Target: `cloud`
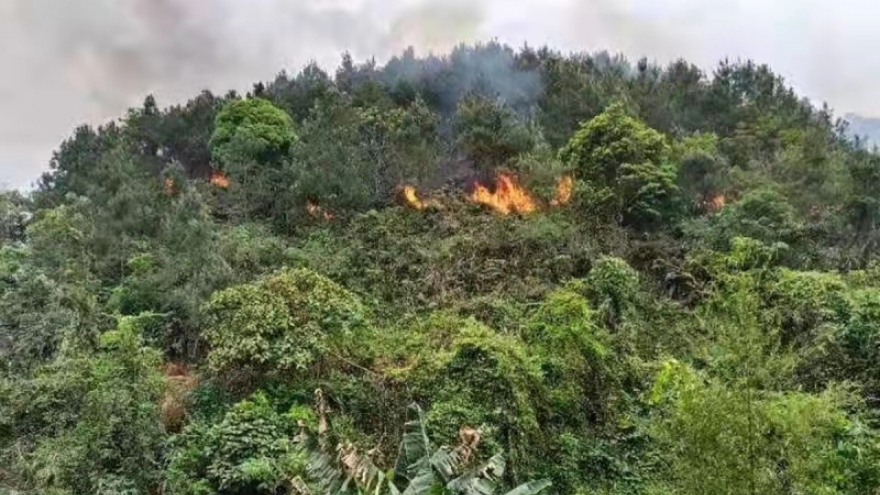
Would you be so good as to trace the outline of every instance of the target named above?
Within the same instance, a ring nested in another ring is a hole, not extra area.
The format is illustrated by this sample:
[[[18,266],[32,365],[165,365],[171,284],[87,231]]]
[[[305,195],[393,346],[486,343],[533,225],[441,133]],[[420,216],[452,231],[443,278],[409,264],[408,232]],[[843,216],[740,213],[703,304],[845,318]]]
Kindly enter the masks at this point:
[[[380,62],[411,44],[420,52],[444,52],[456,43],[494,38],[519,46],[548,44],[567,51],[607,49],[664,61],[682,56],[709,70],[723,56],[752,58],[769,63],[804,93],[829,102],[843,112],[856,110],[880,116],[880,92],[873,83],[880,71],[880,61],[862,53],[880,40],[869,0],[775,0],[730,0],[724,3],[690,0],[247,0],[0,0],[0,68],[0,180],[19,187],[36,178],[59,143],[81,122],[99,123],[122,115],[127,107],[140,103],[147,93],[155,93],[163,105],[186,99],[205,87],[222,93],[231,88],[246,90],[253,81],[269,79],[283,67],[294,72],[312,59],[332,70],[343,51],[349,50],[357,60],[375,56]]]
[[[875,27],[878,20],[877,10],[869,0],[842,0],[835,2],[820,0],[730,0],[726,2],[711,2],[696,0],[626,0],[622,1],[604,0],[579,1],[572,0],[560,39],[561,44],[623,51],[631,55],[646,55],[663,62],[682,57],[708,70],[712,69],[721,58],[749,59],[768,64],[802,94],[818,102],[827,101],[841,113],[853,111],[880,116],[880,92],[874,82],[880,74],[880,60],[865,55],[865,50],[880,42],[880,34]]]
[[[80,122],[100,123],[121,115],[128,107],[139,103],[147,93],[154,93],[166,104],[187,98],[205,87],[221,92],[231,88],[247,89],[254,80],[268,79],[285,66],[294,71],[312,59],[331,67],[348,48],[360,59],[374,54],[385,55],[407,42],[449,43],[451,38],[466,35],[459,27],[479,24],[476,11],[455,6],[449,8],[373,0],[357,1],[213,0],[90,0],[78,3],[68,0],[0,0],[0,66],[4,67],[0,88],[0,179],[19,188],[36,177],[48,161],[52,151]],[[412,36],[426,26],[434,30],[431,39],[420,40]],[[441,25],[428,17],[440,15]]]
[[[399,52],[410,46],[418,47],[422,52],[448,53],[456,44],[476,42],[479,30],[484,19],[484,6],[478,2],[460,3],[427,3],[405,11],[391,23],[385,55],[392,55],[386,51]]]
[[[233,88],[242,90],[258,79],[268,79],[284,67],[294,71],[313,60],[332,68],[346,49],[359,59],[375,56],[382,60],[412,44],[424,50],[444,51],[459,41],[475,41],[482,21],[481,2],[431,2],[364,0],[325,0],[320,2],[301,0],[91,0],[80,2],[65,0],[0,0],[0,42],[4,47],[0,63],[6,69],[0,83],[0,180],[19,186],[36,177],[48,161],[52,149],[81,122],[100,123],[121,115],[128,107],[140,103],[146,94],[155,93],[162,104],[183,100],[204,88],[222,92]]]

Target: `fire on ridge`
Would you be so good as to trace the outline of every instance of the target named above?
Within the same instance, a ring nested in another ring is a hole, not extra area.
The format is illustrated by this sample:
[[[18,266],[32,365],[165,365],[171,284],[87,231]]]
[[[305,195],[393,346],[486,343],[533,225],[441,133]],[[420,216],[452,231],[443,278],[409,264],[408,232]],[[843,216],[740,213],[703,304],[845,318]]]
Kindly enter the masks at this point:
[[[496,175],[494,187],[478,181],[474,183],[473,188],[467,197],[471,202],[485,206],[502,215],[521,214],[528,214],[536,212],[542,209],[542,203],[521,184],[517,176],[508,172],[500,172]],[[423,210],[430,206],[437,206],[436,200],[424,200],[419,197],[416,188],[411,185],[403,185],[397,189],[404,204],[409,207],[416,210]],[[553,207],[559,207],[569,204],[571,200],[574,182],[571,176],[566,175],[558,179],[555,196],[549,204]]]

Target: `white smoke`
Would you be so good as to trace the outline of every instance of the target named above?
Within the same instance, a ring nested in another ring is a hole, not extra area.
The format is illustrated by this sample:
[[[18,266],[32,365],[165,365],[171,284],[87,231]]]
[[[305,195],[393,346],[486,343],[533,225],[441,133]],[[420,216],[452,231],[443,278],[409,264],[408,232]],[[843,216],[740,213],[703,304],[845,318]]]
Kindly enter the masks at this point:
[[[49,160],[52,151],[78,123],[101,123],[121,115],[128,107],[139,104],[147,93],[155,93],[163,106],[180,101],[206,88],[222,93],[229,89],[246,90],[254,81],[270,79],[282,68],[294,72],[312,60],[332,70],[346,49],[359,59],[376,56],[380,61],[412,44],[424,51],[445,51],[458,42],[476,41],[483,19],[482,2],[445,2],[362,0],[198,0],[0,0],[0,66],[4,67],[0,91],[0,180],[19,186],[35,178]]]

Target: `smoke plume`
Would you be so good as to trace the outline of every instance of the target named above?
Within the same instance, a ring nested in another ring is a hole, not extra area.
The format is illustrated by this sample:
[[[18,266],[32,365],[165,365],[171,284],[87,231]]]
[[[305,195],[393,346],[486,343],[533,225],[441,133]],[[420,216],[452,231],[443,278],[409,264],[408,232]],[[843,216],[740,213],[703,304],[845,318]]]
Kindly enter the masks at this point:
[[[312,60],[332,69],[346,49],[359,59],[375,56],[382,60],[412,44],[425,51],[445,51],[458,42],[476,41],[483,14],[480,3],[327,0],[320,2],[300,0],[91,0],[80,2],[65,0],[0,0],[0,42],[4,47],[0,62],[5,69],[0,87],[0,180],[19,187],[36,176],[48,161],[52,149],[79,123],[100,123],[119,116],[130,106],[139,104],[147,93],[156,93],[161,105],[181,101],[206,88],[219,92],[247,89],[252,82],[268,79],[283,68],[294,71]]]

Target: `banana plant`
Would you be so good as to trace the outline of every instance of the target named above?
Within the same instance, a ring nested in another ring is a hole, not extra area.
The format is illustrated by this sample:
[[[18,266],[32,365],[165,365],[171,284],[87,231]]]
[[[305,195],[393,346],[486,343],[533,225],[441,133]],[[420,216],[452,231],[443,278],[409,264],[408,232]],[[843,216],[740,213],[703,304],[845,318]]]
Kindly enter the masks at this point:
[[[308,458],[308,474],[320,489],[322,495],[433,495],[437,494],[462,495],[495,495],[505,470],[505,461],[500,453],[481,463],[473,463],[472,458],[480,437],[462,436],[462,444],[454,448],[446,446],[435,447],[430,440],[424,425],[424,414],[420,406],[414,404],[409,407],[412,418],[406,424],[397,459],[393,471],[385,472],[374,464],[369,453],[361,454],[350,444],[342,443],[332,446],[327,434],[314,434],[303,428],[300,443]],[[536,495],[551,485],[548,479],[524,483],[503,495]]]

